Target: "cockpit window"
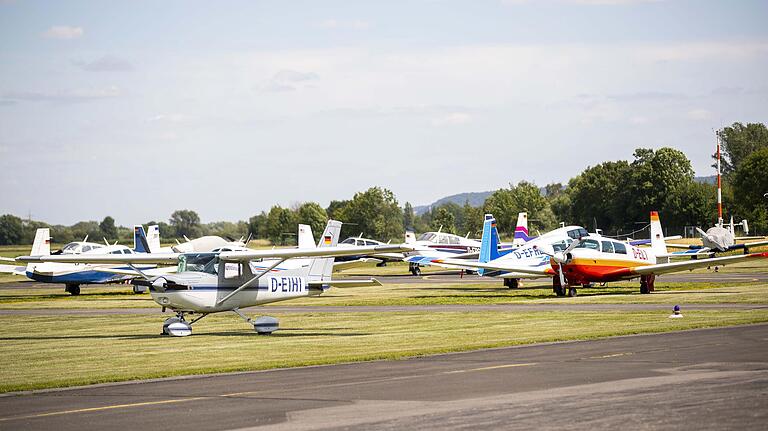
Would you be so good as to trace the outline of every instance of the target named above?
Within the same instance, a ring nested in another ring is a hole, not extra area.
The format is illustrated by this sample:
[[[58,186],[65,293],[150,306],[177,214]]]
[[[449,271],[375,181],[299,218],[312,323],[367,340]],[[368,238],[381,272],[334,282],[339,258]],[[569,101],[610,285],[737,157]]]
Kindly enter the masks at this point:
[[[214,253],[202,253],[198,254],[183,254],[179,256],[178,272],[202,272],[215,275],[217,274],[218,260],[218,255]]]
[[[119,250],[113,250],[115,251],[111,251],[110,254],[121,254],[121,251]]]
[[[586,239],[581,242],[576,248],[582,248],[596,250],[600,251],[600,246],[598,242],[595,240],[590,239]]]
[[[610,241],[603,241],[601,242],[602,248],[602,252],[607,253],[612,253],[614,252],[613,243]]]
[[[76,243],[69,243],[62,248],[62,251],[74,251],[78,246],[78,244]]]
[[[570,239],[566,240],[568,241],[562,241],[555,243],[552,244],[553,250],[556,252],[565,250],[573,241]]]
[[[92,247],[87,245],[82,247],[82,252],[86,252],[90,250],[91,250]]]
[[[132,254],[132,250],[128,249],[123,249],[123,254]]]
[[[434,242],[435,234],[430,232],[426,232],[428,233],[421,234],[417,239],[419,241],[423,241]]]
[[[375,241],[365,241],[365,245],[369,246],[373,246],[378,245]]]
[[[590,234],[583,228],[577,228],[579,229],[574,229],[567,232],[567,233],[570,238],[577,239],[588,236]]]
[[[615,242],[613,244],[615,251],[615,253],[620,254],[627,254],[626,248],[624,244],[623,243]]]
[[[341,242],[343,244],[348,244],[355,245],[355,241],[357,241],[353,238],[348,238]]]

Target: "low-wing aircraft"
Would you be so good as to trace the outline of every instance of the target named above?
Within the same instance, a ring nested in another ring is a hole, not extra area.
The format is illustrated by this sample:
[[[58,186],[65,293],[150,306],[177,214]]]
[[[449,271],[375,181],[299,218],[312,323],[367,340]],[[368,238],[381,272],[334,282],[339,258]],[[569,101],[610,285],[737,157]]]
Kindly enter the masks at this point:
[[[105,246],[105,244],[101,244],[92,242],[88,242],[88,235],[86,235],[82,241],[76,241],[68,243],[60,249],[53,252],[50,254],[78,254],[101,248]],[[108,242],[106,245],[108,246]]]
[[[81,284],[103,284],[123,280],[131,277],[114,271],[117,269],[124,270],[132,269],[124,266],[115,267],[114,265],[86,265],[78,263],[56,263],[52,261],[44,263],[30,263],[26,265],[0,268],[0,272],[7,272],[26,276],[31,279],[39,282],[61,284],[65,284],[65,291],[73,295],[79,295]],[[119,255],[119,256],[149,253],[149,247],[142,225],[135,225],[134,230],[134,249],[121,245],[100,246],[80,253],[63,253],[56,255],[50,253],[50,228],[37,229],[31,252],[31,256],[56,256],[61,257]],[[153,265],[142,265],[141,269],[145,271],[162,273],[164,270],[155,270]],[[146,290],[135,287],[133,292],[140,293]]]
[[[241,313],[241,308],[302,297],[319,295],[332,286],[355,286],[378,285],[377,280],[332,280],[331,275],[334,257],[366,253],[401,252],[413,249],[406,245],[382,245],[361,247],[353,249],[337,246],[341,223],[330,219],[320,247],[312,249],[289,249],[238,251],[214,253],[191,253],[128,255],[27,256],[16,258],[19,262],[36,264],[47,262],[101,264],[123,264],[133,268],[136,275],[143,275],[138,264],[153,264],[176,265],[175,273],[161,276],[144,276],[152,297],[164,310],[168,308],[176,312],[176,316],[165,320],[162,333],[177,336],[191,335],[193,324],[211,313],[224,312],[233,312],[252,325],[257,333],[270,333],[278,329],[278,320],[267,315],[254,320]],[[272,270],[291,258],[311,258],[308,266],[273,273]],[[268,268],[256,273],[252,271],[250,262],[273,258]],[[191,322],[186,320],[186,315],[197,315]]]
[[[406,243],[412,244],[416,247],[415,251],[408,253],[403,260],[409,263],[409,271],[415,276],[421,275],[420,265],[436,265],[451,269],[458,268],[448,264],[440,263],[441,259],[449,258],[460,259],[477,259],[478,255],[482,249],[483,241],[472,240],[467,237],[460,237],[456,235],[439,232],[427,232],[416,238],[412,232],[406,232]],[[497,239],[497,256],[505,255],[514,249],[520,247],[535,238],[528,237],[528,221],[526,212],[519,212],[514,237],[512,244],[501,244],[498,240],[498,232],[494,226],[494,234]],[[447,242],[460,244],[463,240],[463,245],[459,246],[443,245]],[[486,215],[486,222],[490,216]]]
[[[702,267],[717,266],[753,259],[768,258],[768,252],[682,261],[670,263],[658,215],[655,211],[651,213],[651,248],[641,248],[608,238],[593,238],[584,236],[552,246],[545,243],[535,245],[537,253],[547,256],[550,261],[550,266],[534,267],[500,259],[492,260],[486,263],[478,262],[468,262],[457,259],[446,259],[447,263],[459,266],[473,267],[491,270],[553,276],[553,290],[559,296],[576,296],[576,285],[600,282],[607,282],[640,278],[640,292],[645,294],[654,291],[655,275],[684,271]]]
[[[548,277],[552,274],[549,257],[538,250],[535,246],[542,244],[547,244],[553,247],[559,247],[567,241],[586,236],[598,236],[594,234],[590,234],[583,228],[579,226],[564,226],[534,238],[529,238],[528,242],[517,248],[508,248],[500,243],[495,218],[490,214],[485,214],[480,252],[475,255],[469,254],[457,257],[462,258],[464,265],[450,265],[458,258],[440,256],[436,258],[430,255],[410,257],[406,260],[423,265],[436,265],[448,268],[460,268],[477,271],[481,275],[502,278],[504,286],[510,288],[518,288],[520,278],[533,278]],[[473,267],[465,264],[473,262],[486,263],[491,261],[508,265],[522,265],[536,269],[538,273],[491,270],[478,266]]]

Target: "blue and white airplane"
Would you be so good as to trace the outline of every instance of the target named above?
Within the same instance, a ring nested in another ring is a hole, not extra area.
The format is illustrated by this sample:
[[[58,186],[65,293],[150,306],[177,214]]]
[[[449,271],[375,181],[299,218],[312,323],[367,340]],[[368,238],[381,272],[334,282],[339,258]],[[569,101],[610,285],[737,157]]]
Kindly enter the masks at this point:
[[[80,295],[80,284],[100,284],[116,282],[136,277],[134,269],[138,269],[144,272],[168,272],[166,268],[154,269],[156,265],[142,265],[135,268],[124,265],[94,265],[78,263],[63,263],[47,262],[45,263],[30,263],[25,266],[1,266],[0,272],[11,273],[18,275],[24,275],[31,279],[39,282],[61,284],[65,284],[65,291],[73,295]],[[110,245],[93,248],[80,253],[62,253],[61,256],[72,255],[92,256],[99,255],[128,255],[150,253],[150,248],[142,225],[135,225],[134,230],[134,249],[121,245]],[[50,228],[41,228],[37,229],[31,252],[31,256],[52,256],[50,246]],[[147,289],[140,286],[134,286],[134,293],[142,293]]]

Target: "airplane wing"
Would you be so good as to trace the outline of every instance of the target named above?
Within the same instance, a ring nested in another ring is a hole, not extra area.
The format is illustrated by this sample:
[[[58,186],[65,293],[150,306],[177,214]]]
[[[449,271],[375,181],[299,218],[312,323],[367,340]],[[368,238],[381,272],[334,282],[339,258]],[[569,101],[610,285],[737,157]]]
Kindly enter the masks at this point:
[[[119,275],[123,275],[140,277],[142,274],[135,270],[129,269],[123,269],[103,267],[89,267],[88,270],[105,273],[109,273]],[[178,270],[176,266],[168,266],[170,267],[153,268],[140,271],[145,275],[152,276],[162,275],[165,274],[174,273]]]
[[[180,254],[176,253],[171,253],[167,254],[117,254],[93,255],[89,254],[69,255],[22,256],[15,258],[16,262],[27,263],[41,263],[46,262],[69,263],[108,264],[160,264],[173,265],[177,264]]]
[[[245,252],[222,252],[219,256],[221,260],[229,262],[239,262],[256,260],[266,258],[282,258],[287,259],[297,257],[329,257],[342,256],[373,255],[383,253],[392,253],[413,251],[413,247],[405,244],[398,245],[385,245],[352,247],[320,247],[312,249],[289,249],[257,250]]]
[[[26,266],[4,265],[0,265],[0,273],[12,274],[17,275],[25,275],[26,273]]]
[[[538,266],[510,265],[487,263],[482,263],[475,261],[470,261],[458,259],[439,259],[434,261],[434,263],[450,265],[461,268],[476,269],[482,268],[483,269],[508,272],[513,273],[518,273],[522,275],[549,276],[556,274],[549,265]]]
[[[639,275],[656,274],[654,275],[683,271],[697,268],[735,263],[740,261],[764,258],[768,258],[768,252],[757,253],[742,255],[729,256],[706,259],[699,259],[680,262],[658,264],[631,268],[630,273]]]

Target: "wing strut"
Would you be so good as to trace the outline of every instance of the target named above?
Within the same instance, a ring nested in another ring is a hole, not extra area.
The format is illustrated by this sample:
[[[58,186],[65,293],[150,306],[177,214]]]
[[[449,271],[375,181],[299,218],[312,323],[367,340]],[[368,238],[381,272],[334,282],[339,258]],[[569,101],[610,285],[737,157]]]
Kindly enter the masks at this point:
[[[229,294],[227,295],[216,303],[217,306],[221,304],[236,294],[248,287],[252,285],[257,281],[263,276],[282,263],[288,259],[278,259],[274,264],[270,266],[260,273],[253,278],[249,280]],[[246,265],[249,262],[243,262],[242,264]]]

